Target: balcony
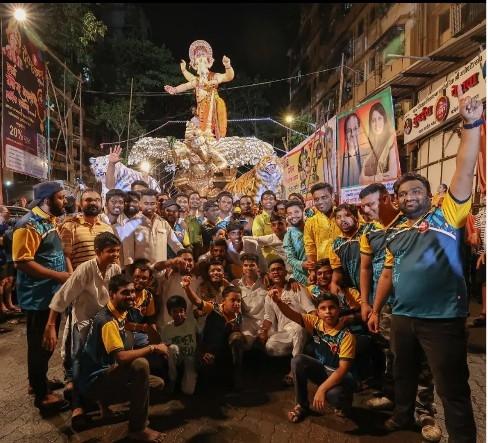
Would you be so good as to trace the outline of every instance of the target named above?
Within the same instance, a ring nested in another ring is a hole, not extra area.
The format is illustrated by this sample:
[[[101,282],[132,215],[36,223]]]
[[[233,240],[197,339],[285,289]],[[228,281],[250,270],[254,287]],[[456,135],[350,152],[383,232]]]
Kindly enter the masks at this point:
[[[486,16],[486,7],[485,3],[459,3],[451,5],[451,13],[450,17],[451,21],[450,25],[452,34],[452,36],[458,36],[468,31],[483,20]]]

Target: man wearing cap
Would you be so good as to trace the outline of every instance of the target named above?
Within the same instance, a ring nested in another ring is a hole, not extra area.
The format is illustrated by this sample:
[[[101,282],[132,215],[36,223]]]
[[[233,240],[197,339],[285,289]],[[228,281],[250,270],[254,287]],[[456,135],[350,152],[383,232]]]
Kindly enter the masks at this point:
[[[58,396],[49,392],[47,382],[48,363],[52,353],[42,348],[42,338],[49,316],[49,304],[54,294],[70,275],[66,270],[66,264],[61,240],[56,229],[56,218],[64,214],[64,207],[66,203],[66,194],[61,184],[53,181],[40,183],[34,187],[35,206],[21,219],[17,222],[13,237],[12,255],[18,270],[17,281],[17,295],[20,307],[25,311],[27,324],[28,370],[29,381],[35,396],[35,404],[42,412],[62,410],[69,405]],[[55,326],[59,330],[59,320]]]

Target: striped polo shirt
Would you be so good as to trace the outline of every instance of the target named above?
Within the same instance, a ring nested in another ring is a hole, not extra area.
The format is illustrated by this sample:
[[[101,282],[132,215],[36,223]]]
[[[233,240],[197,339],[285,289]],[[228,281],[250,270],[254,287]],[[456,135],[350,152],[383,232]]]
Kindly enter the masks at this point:
[[[82,214],[79,214],[64,222],[60,229],[60,234],[63,245],[63,249],[66,256],[70,258],[74,270],[79,265],[95,257],[94,240],[97,235],[103,232],[109,232],[114,233],[112,226],[101,221],[100,217],[92,224],[88,222]]]

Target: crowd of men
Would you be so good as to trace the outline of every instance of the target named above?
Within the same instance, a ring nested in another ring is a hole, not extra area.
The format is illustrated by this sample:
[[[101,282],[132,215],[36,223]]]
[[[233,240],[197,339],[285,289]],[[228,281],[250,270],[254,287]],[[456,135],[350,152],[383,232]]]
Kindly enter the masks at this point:
[[[159,442],[161,435],[147,426],[150,389],[178,390],[191,396],[200,384],[221,384],[238,390],[246,387],[243,375],[243,357],[251,348],[273,356],[291,356],[290,369],[282,384],[294,387],[296,404],[287,417],[293,424],[302,420],[313,410],[323,413],[329,404],[340,417],[350,415],[354,393],[367,386],[376,386],[378,394],[367,402],[369,408],[394,410],[384,426],[389,432],[418,425],[426,441],[440,441],[441,431],[434,419],[433,384],[443,403],[450,442],[476,442],[476,432],[468,382],[466,327],[468,304],[462,253],[463,229],[471,209],[473,176],[480,144],[481,102],[462,96],[459,109],[464,122],[454,177],[442,200],[433,205],[429,181],[416,173],[406,173],[395,182],[393,196],[378,182],[361,190],[359,207],[345,203],[336,205],[333,187],[326,183],[315,184],[310,190],[313,205],[306,208],[302,195],[292,194],[282,202],[270,190],[262,193],[258,206],[250,195],[237,198],[224,190],[216,199],[204,199],[197,193],[173,195],[159,194],[142,181],[134,182],[129,193],[113,188],[103,197],[93,189],[84,190],[79,197],[79,212],[65,214],[66,192],[58,182],[44,182],[34,187],[32,210],[17,223],[12,235],[12,276],[16,274],[16,299],[26,316],[28,377],[35,404],[43,414],[71,408],[73,429],[85,426],[89,406],[97,403],[102,415],[111,415],[110,404],[130,400],[129,429],[131,439]],[[60,340],[67,383],[64,398],[53,392],[53,384],[47,379],[48,363]],[[318,385],[313,398],[309,400],[307,382]],[[66,316],[64,331],[59,331],[62,315]],[[484,265],[484,247],[479,262]]]

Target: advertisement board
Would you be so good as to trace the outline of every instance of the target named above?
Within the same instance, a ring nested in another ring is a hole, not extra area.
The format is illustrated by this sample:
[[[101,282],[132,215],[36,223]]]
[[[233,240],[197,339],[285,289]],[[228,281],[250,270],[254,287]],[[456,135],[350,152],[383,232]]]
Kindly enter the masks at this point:
[[[483,52],[473,59],[467,64],[461,68],[447,76],[446,81],[437,89],[431,93],[408,112],[404,115],[404,143],[410,143],[429,134],[458,115],[458,109],[457,88],[460,84],[464,94],[480,100],[486,99],[486,62],[485,53]]]
[[[2,47],[3,79],[2,97],[3,113],[3,136],[2,145],[4,156],[4,166],[14,171],[39,178],[47,178],[48,168],[48,161],[46,151],[45,124],[46,114],[45,102],[46,90],[46,71],[41,52],[27,37],[16,20],[10,19],[7,24]]]

